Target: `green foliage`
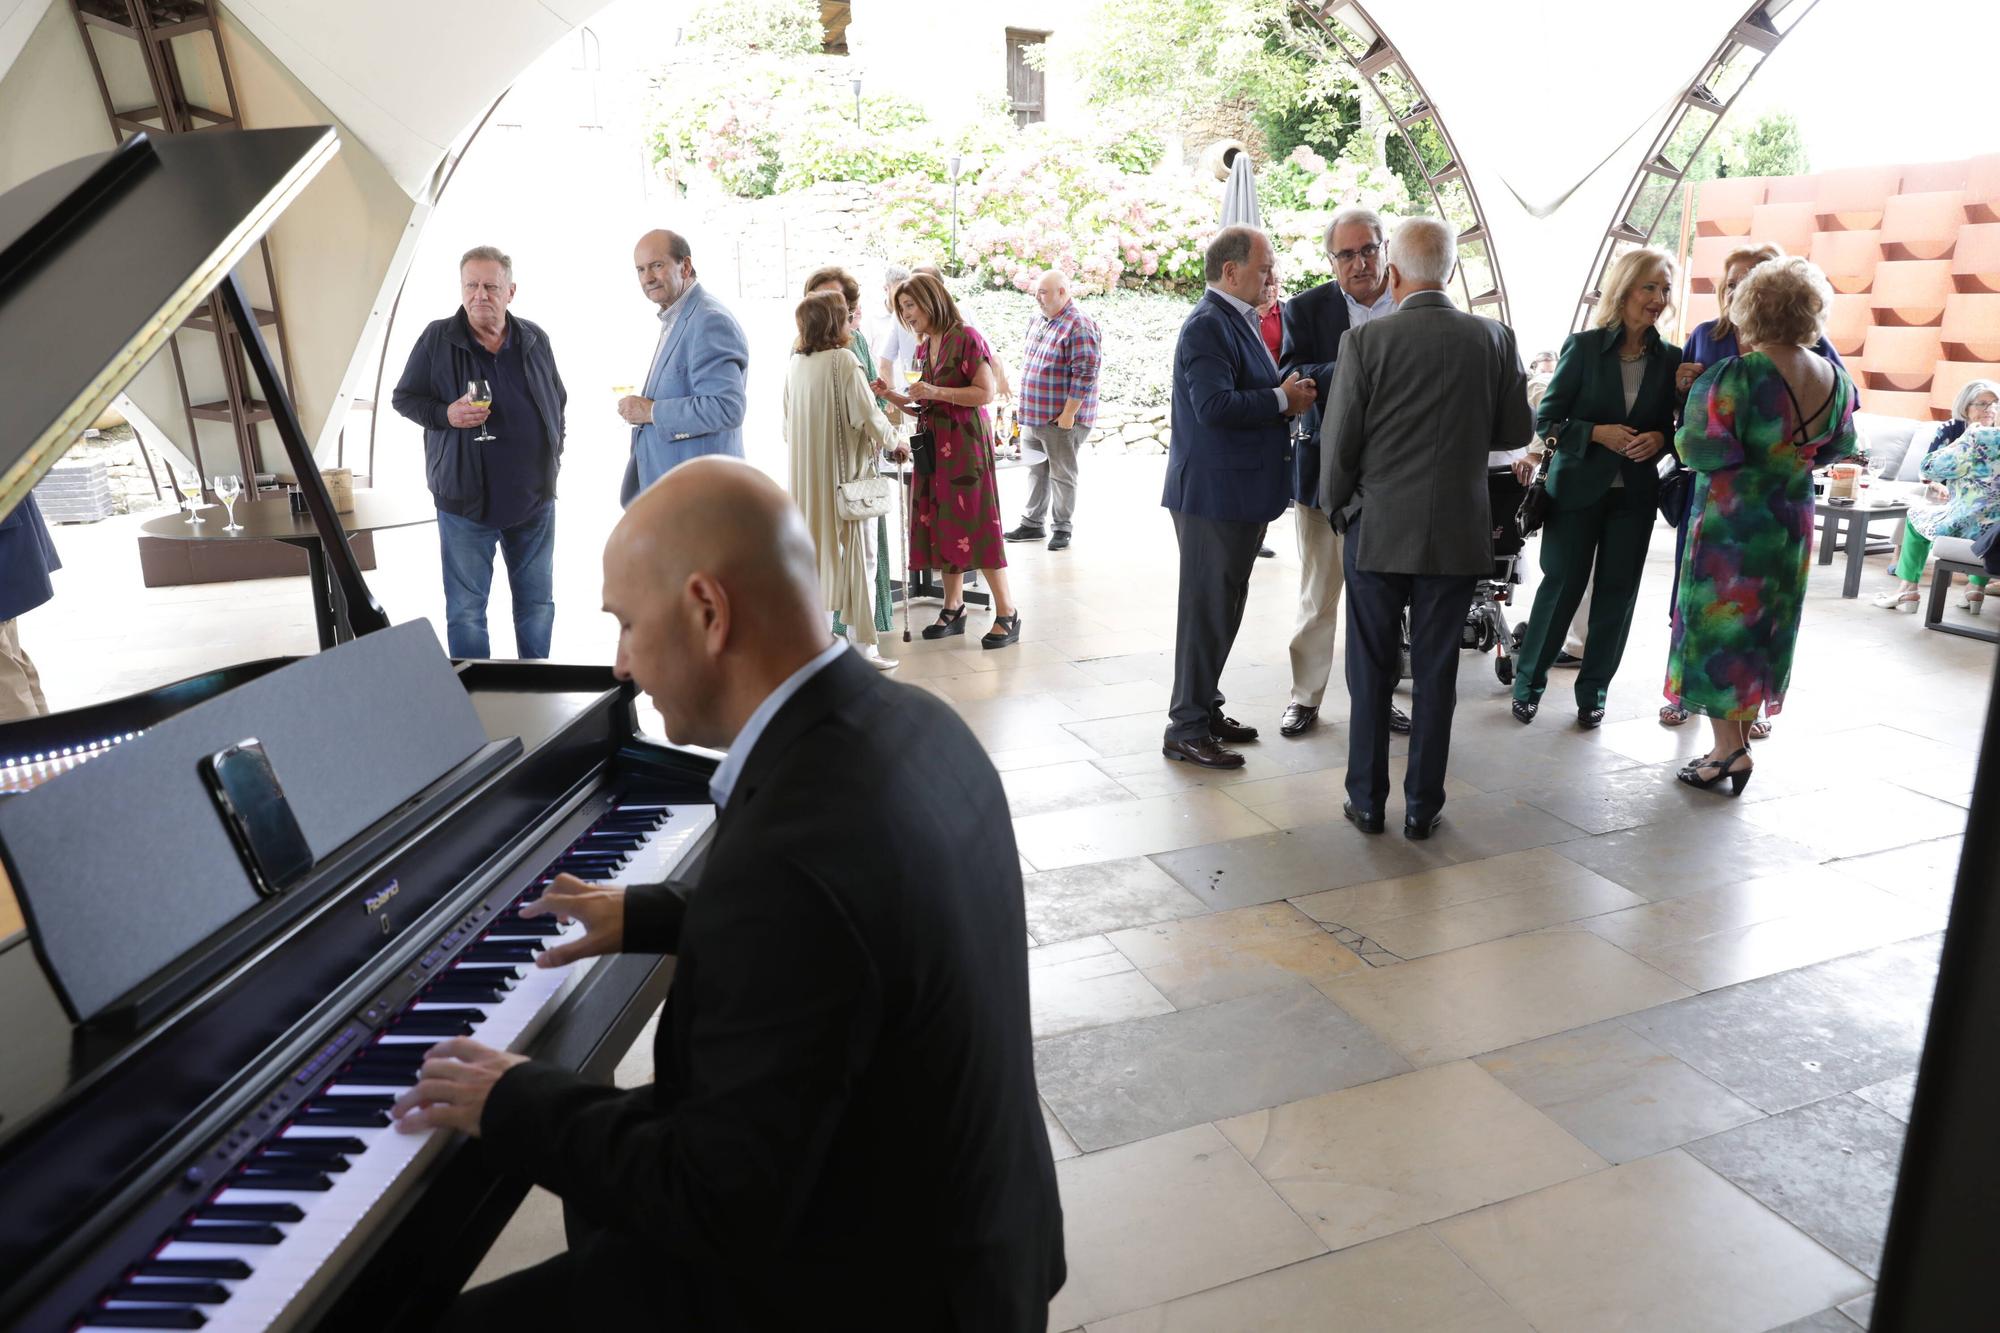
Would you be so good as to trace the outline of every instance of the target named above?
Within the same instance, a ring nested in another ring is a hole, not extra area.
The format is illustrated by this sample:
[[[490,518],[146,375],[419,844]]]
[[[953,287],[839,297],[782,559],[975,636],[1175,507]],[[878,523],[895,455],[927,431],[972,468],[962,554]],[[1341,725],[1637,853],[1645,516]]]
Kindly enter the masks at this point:
[[[1720,124],[1686,171],[1684,181],[1697,184],[1720,177],[1801,175],[1811,171],[1809,157],[1796,117],[1789,112],[1777,111],[1764,113],[1741,131]],[[1678,186],[1671,191],[1653,234],[1654,242],[1671,249],[1679,244],[1684,193]]]
[[[784,55],[812,54],[821,50],[824,41],[818,0],[704,0],[690,16],[689,35],[697,43],[726,49]]]

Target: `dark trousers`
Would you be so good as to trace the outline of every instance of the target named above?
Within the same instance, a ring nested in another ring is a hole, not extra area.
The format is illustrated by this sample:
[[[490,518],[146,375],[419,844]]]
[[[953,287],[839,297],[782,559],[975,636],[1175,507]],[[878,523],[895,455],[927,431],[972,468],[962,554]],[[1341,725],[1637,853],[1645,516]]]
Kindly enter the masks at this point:
[[[560,1329],[664,1329],[700,1326],[699,1312],[691,1309],[683,1267],[671,1256],[626,1238],[580,1228],[571,1209],[564,1209],[570,1251],[462,1292],[434,1328],[434,1333],[545,1333]]]
[[[1566,631],[1587,586],[1595,582],[1584,656],[1575,684],[1578,708],[1602,707],[1623,655],[1656,516],[1651,492],[1617,486],[1587,507],[1551,510],[1543,532],[1540,561],[1543,577],[1518,657],[1513,697],[1523,701],[1539,702]]]
[[[1350,700],[1349,747],[1346,787],[1349,801],[1363,814],[1382,815],[1389,789],[1389,715],[1393,692],[1400,676],[1402,614],[1409,611],[1412,689],[1410,754],[1404,785],[1406,817],[1423,823],[1441,812],[1455,703],[1460,634],[1474,594],[1477,577],[1367,572],[1356,567],[1358,521],[1350,525],[1342,545],[1348,613],[1345,661],[1346,682]]]
[[[1179,547],[1179,584],[1173,687],[1165,741],[1200,741],[1210,734],[1211,720],[1224,705],[1218,684],[1243,616],[1250,580],[1267,524],[1212,519],[1171,511]]]

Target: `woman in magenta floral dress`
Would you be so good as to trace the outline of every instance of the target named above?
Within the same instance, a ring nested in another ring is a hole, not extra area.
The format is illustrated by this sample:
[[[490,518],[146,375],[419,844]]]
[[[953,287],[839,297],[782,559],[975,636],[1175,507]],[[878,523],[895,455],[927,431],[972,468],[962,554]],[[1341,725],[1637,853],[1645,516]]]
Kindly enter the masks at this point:
[[[1002,648],[1019,640],[1021,617],[1009,594],[991,424],[985,408],[994,397],[996,382],[989,346],[977,331],[965,325],[945,285],[931,274],[917,273],[897,289],[894,298],[900,318],[919,338],[914,365],[922,375],[905,396],[884,385],[877,386],[892,402],[921,412],[921,427],[935,433],[936,469],[931,476],[913,476],[909,567],[941,570],[945,604],[937,621],[922,631],[927,640],[965,632],[964,573],[975,568],[985,575],[992,593],[995,615],[992,628],[981,639],[982,648]]]

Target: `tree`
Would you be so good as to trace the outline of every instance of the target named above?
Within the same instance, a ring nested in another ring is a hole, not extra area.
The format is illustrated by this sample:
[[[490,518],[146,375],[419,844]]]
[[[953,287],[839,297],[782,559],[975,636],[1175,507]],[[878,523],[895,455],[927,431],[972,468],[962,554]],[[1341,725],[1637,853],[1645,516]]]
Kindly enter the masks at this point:
[[[817,0],[704,0],[690,16],[689,33],[692,40],[706,45],[787,55],[819,53],[825,40]]]
[[[1785,111],[1766,112],[1741,131],[1719,124],[1682,179],[1699,187],[1700,182],[1726,177],[1802,175],[1810,172],[1809,155],[1796,117]],[[1678,185],[1671,190],[1653,236],[1654,243],[1673,249],[1679,243],[1684,192]]]

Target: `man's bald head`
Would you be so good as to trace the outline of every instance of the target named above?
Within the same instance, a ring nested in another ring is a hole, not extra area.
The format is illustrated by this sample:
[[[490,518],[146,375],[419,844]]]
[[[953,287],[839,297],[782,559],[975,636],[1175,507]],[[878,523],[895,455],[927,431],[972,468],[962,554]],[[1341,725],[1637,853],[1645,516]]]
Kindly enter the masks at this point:
[[[1066,307],[1070,299],[1069,281],[1060,269],[1051,269],[1043,272],[1035,282],[1033,289],[1038,304],[1045,316],[1052,319]]]
[[[671,230],[657,229],[645,233],[634,248],[635,269],[645,295],[664,308],[672,305],[696,279],[689,245],[685,238]]]

